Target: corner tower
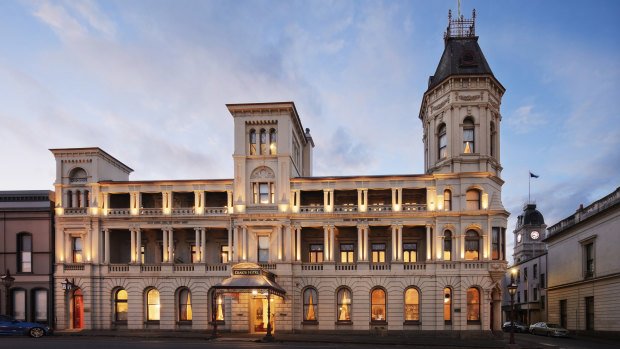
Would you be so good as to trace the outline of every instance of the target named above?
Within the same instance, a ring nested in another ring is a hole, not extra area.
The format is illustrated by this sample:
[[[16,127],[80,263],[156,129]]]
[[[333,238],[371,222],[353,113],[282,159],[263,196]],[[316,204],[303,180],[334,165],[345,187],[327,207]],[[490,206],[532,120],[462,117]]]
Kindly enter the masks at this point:
[[[499,177],[502,169],[500,162],[500,105],[505,89],[494,76],[478,43],[478,38],[475,34],[475,9],[470,20],[460,15],[455,19],[449,14],[449,24],[444,35],[445,48],[434,75],[429,77],[428,88],[424,95],[419,115],[423,125],[424,133],[423,138],[425,154],[425,174],[472,172],[490,172]]]

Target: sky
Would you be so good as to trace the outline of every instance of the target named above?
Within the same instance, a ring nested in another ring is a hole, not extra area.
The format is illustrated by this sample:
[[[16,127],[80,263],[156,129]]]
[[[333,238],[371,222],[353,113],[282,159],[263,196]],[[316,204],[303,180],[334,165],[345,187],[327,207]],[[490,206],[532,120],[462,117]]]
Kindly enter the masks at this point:
[[[457,11],[457,0],[425,1],[242,1],[100,1],[0,1],[0,190],[53,189],[55,162],[49,148],[100,147],[134,169],[131,180],[232,178],[233,121],[224,104],[282,101],[294,101],[304,127],[310,128],[314,141],[314,175],[423,174],[422,126],[418,116],[422,96],[443,52],[443,35],[448,22],[448,8]],[[531,195],[549,226],[574,213],[580,204],[588,205],[620,186],[620,20],[620,1],[462,0],[462,13],[468,18],[475,7],[478,41],[496,78],[507,88],[502,102],[501,155],[504,205],[511,214],[507,231],[513,232],[515,221],[528,197],[529,170],[541,177],[531,182]]]

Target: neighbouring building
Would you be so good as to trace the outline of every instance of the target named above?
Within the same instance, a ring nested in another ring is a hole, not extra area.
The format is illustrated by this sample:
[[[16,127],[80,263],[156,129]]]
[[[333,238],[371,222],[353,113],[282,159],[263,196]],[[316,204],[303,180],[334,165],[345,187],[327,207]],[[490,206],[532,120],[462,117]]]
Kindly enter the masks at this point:
[[[547,309],[546,283],[547,275],[547,252],[546,245],[543,241],[546,234],[546,227],[543,216],[536,208],[536,204],[530,203],[524,205],[522,214],[518,216],[514,233],[514,250],[513,257],[514,263],[503,277],[502,284],[504,294],[502,298],[502,307],[504,311],[504,321],[510,321],[511,302],[507,287],[511,282],[511,270],[514,270],[514,276],[517,289],[514,298],[515,321],[519,321],[526,324],[530,324],[548,320],[546,315]]]
[[[505,90],[493,74],[479,46],[473,19],[451,19],[445,38],[445,51],[423,97],[419,113],[424,133],[425,174],[313,177],[312,172],[313,138],[303,126],[294,102],[226,105],[234,123],[234,153],[231,179],[136,181],[128,179],[132,169],[99,148],[51,149],[56,159],[56,311],[58,328],[192,329],[205,331],[215,322],[220,330],[256,333],[264,332],[270,317],[275,331],[444,331],[448,333],[481,332],[501,329],[501,279],[506,270],[505,249],[506,211],[501,203],[500,124],[500,103]],[[62,290],[62,279],[73,282],[71,290]]]
[[[52,299],[53,295],[54,241],[54,206],[53,199],[54,193],[47,190],[28,191],[0,191],[0,272],[3,282],[8,276],[14,280],[10,285],[0,285],[0,313],[6,313],[19,320],[53,325],[54,316]]]
[[[548,283],[547,287],[548,301],[548,320],[570,330],[579,332],[584,331],[592,333],[612,333],[616,335],[620,332],[620,303],[616,297],[620,287],[620,260],[618,253],[620,245],[620,188],[584,208],[581,205],[575,213],[550,227],[545,241],[548,247]]]

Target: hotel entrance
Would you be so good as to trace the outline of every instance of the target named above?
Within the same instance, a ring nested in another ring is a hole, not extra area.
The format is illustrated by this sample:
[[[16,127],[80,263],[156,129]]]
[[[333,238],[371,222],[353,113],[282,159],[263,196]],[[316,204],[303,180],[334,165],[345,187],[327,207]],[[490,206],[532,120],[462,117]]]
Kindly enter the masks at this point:
[[[274,317],[275,313],[268,304],[267,296],[259,298],[253,298],[251,304],[251,314],[253,314],[253,318],[251,330],[252,333],[267,333],[267,326],[269,320],[271,324],[271,331],[274,332]],[[272,311],[269,317],[268,315],[268,311]],[[273,303],[273,298],[271,300]]]

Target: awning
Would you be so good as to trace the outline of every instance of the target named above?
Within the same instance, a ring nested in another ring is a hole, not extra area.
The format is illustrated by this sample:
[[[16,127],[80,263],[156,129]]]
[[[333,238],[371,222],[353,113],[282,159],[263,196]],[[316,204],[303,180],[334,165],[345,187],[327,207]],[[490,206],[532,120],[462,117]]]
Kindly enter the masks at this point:
[[[286,292],[275,280],[275,274],[265,270],[258,265],[253,263],[240,263],[232,267],[232,276],[213,286],[214,291],[218,294],[227,293],[251,293],[276,295],[283,298]]]

